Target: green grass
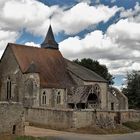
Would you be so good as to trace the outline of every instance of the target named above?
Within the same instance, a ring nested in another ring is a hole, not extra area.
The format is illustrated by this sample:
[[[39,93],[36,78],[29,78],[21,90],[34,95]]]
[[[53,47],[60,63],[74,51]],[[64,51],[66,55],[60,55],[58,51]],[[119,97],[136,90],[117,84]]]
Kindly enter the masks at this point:
[[[18,136],[4,135],[0,135],[0,140],[51,140],[49,138],[45,137],[39,137],[25,136]]]
[[[43,138],[37,137],[25,136],[20,136],[22,137],[18,137],[13,140],[48,140],[48,138],[42,137]]]
[[[71,131],[72,132],[80,133],[85,134],[100,134],[98,135],[105,134],[121,134],[130,133],[134,131],[132,130],[127,127],[121,125],[117,125],[116,128],[105,128],[93,127],[89,127],[79,128],[75,130]]]
[[[140,121],[136,122],[129,121],[122,124],[127,127],[136,131],[140,131]]]

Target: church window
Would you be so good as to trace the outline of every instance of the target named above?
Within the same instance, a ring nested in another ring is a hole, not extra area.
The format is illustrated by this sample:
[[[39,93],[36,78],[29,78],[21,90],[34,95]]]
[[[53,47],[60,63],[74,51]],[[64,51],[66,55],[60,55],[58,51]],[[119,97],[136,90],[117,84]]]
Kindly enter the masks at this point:
[[[58,92],[57,97],[57,104],[60,104],[61,102],[61,97],[60,92]]]
[[[12,134],[15,134],[16,132],[16,125],[13,125]]]
[[[100,94],[101,90],[99,85],[97,83],[95,86],[95,92],[98,96]]]
[[[29,96],[33,96],[33,81],[32,80],[28,80],[27,85],[28,83],[27,87],[27,91],[29,95]]]
[[[114,110],[114,103],[112,101],[111,106],[111,110]]]
[[[7,100],[11,99],[11,81],[10,76],[7,80],[7,86],[6,84],[7,88]]]
[[[47,99],[46,94],[47,93],[43,92],[42,99],[42,105],[48,104],[47,103]]]

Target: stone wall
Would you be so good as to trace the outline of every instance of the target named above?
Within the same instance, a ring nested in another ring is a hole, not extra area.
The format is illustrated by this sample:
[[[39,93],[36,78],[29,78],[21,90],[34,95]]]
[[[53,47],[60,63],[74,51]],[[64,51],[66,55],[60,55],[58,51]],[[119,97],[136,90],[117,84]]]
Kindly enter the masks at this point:
[[[122,122],[133,121],[139,121],[140,119],[140,110],[130,110],[128,111],[123,111],[119,114],[121,114],[121,122],[124,123]]]
[[[27,109],[25,115],[26,121],[30,122],[31,123],[42,125],[44,125],[50,128],[57,129],[61,129],[70,128],[74,127],[72,126],[73,124],[73,111],[71,110],[63,110],[53,109],[37,108],[29,108],[31,109]]]
[[[48,128],[59,129],[64,129],[75,128],[86,127],[95,125],[102,128],[115,128],[116,124],[120,124],[126,121],[130,121],[131,120],[133,121],[140,120],[140,112],[138,111],[120,111],[122,112],[116,111],[104,111],[86,110],[76,110],[68,109],[70,110],[62,109],[54,109],[36,108],[31,108],[27,110],[26,111],[26,121],[36,124],[43,125],[47,126]]]
[[[13,134],[20,135],[24,134],[24,110],[21,104],[18,103],[0,102],[0,134],[3,135],[8,135]]]

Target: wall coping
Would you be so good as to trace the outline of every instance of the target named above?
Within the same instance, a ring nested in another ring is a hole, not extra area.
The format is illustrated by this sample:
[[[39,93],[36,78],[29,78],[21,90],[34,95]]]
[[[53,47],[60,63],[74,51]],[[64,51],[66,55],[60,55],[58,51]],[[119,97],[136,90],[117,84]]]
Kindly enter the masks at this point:
[[[64,109],[66,108],[62,109],[58,108],[53,108],[39,107],[33,107],[28,109],[36,109],[40,110],[38,109],[42,110],[46,110],[59,111],[63,111],[78,112],[96,112],[101,113],[99,112],[104,113],[116,113],[121,112],[119,113],[124,113],[127,112],[125,113],[132,112],[136,112],[140,113],[140,110],[96,110],[96,111],[93,109],[78,109],[80,110],[76,109]]]

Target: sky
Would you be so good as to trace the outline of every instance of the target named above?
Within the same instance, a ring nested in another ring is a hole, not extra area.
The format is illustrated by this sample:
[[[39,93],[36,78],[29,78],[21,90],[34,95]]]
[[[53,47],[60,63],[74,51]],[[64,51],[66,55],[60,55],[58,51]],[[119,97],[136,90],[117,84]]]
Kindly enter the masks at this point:
[[[0,10],[1,8],[0,17],[0,56],[2,55],[7,44],[9,42],[28,45],[35,46],[40,46],[47,32],[49,26],[51,23],[55,36],[56,40],[59,44],[60,51],[61,51],[64,57],[70,59],[70,60],[86,58],[92,58],[93,60],[97,60],[108,67],[109,71],[115,78],[115,86],[121,88],[125,82],[126,78],[126,73],[135,70],[140,70],[140,0],[5,0],[0,0]]]

